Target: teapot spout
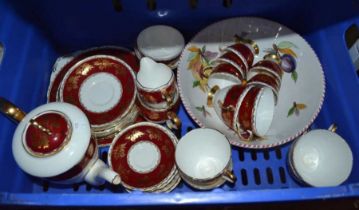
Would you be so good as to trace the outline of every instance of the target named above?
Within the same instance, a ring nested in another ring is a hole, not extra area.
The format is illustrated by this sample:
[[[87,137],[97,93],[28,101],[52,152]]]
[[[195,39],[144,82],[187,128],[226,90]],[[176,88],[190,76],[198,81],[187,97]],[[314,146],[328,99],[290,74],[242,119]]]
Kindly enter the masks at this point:
[[[87,174],[86,173],[85,180],[86,182],[92,185],[98,186],[104,184],[106,181],[114,185],[118,185],[121,183],[121,179],[119,175],[108,167],[102,160],[98,159],[97,159],[95,163],[91,168]]]

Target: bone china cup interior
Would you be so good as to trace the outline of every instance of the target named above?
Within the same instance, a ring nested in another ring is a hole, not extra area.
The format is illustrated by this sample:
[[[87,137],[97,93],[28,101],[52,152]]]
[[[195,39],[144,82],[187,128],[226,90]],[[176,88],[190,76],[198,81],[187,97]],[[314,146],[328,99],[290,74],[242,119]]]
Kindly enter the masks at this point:
[[[326,130],[313,130],[302,136],[298,139],[292,147],[289,157],[290,164],[293,168],[294,172],[299,180],[311,186],[319,187],[328,186],[337,186],[344,182],[349,176],[351,172],[353,164],[353,155],[349,146],[343,138],[336,133]]]
[[[163,25],[154,25],[156,26],[151,26],[141,31],[137,38],[137,45],[138,49],[143,55],[151,58],[157,61],[166,61],[171,60],[179,56],[183,48],[185,43],[184,38],[180,32],[176,29],[172,27]]]
[[[206,128],[199,128],[191,131],[181,138],[177,146],[175,155],[176,163],[180,172],[191,179],[196,180],[207,180],[214,179],[222,175],[231,161],[231,148],[229,143],[225,136],[219,132],[215,130]],[[225,180],[224,178],[222,184]]]

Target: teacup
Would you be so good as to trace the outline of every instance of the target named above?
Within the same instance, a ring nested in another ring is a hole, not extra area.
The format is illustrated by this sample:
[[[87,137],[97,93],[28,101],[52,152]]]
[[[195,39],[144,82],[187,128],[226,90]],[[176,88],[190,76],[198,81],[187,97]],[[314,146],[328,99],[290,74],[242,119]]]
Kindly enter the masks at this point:
[[[244,71],[236,64],[233,62],[229,60],[223,59],[221,59],[220,63],[215,67],[213,69],[210,74],[208,78],[208,86],[210,87],[219,86],[220,89],[236,84],[241,84],[245,77]]]
[[[236,36],[239,42],[220,50],[224,53],[216,60],[218,65],[214,67],[210,74],[208,78],[208,83],[209,87],[219,86],[221,89],[234,84],[240,84],[246,81],[248,76],[248,71],[252,66],[254,59],[254,55],[258,53],[258,47],[253,41],[244,39]]]
[[[89,122],[85,114],[78,108],[70,104],[57,102],[46,104],[38,107],[26,114],[14,105],[6,100],[0,97],[0,112],[6,115],[14,121],[19,123],[14,134],[12,144],[12,151],[16,162],[21,169],[30,175],[60,184],[71,184],[85,181],[90,184],[95,185],[101,185],[106,181],[118,185],[121,181],[117,173],[108,168],[104,162],[98,158],[97,144],[95,140],[91,139],[90,126]]]
[[[266,54],[268,55],[264,56],[264,59],[260,61],[253,65],[254,66],[249,69],[249,74],[254,75],[258,73],[263,73],[263,72],[270,75],[271,76],[279,83],[280,83],[282,79],[283,71],[279,63],[280,63],[280,59],[278,55],[274,54]],[[250,79],[249,77],[248,81]]]
[[[275,96],[276,100],[275,101],[277,102],[278,97],[281,84],[280,81],[279,81],[270,74],[266,72],[259,72],[261,73],[255,72],[249,72],[248,81],[247,80],[247,85],[255,85],[264,86],[270,88],[273,92]]]
[[[139,109],[139,113],[148,121],[156,123],[166,123],[169,128],[174,129],[178,129],[180,128],[182,123],[181,122],[180,118],[177,116],[176,112],[178,111],[180,103],[179,96],[177,93],[174,99],[174,100],[170,106],[166,108],[162,108],[158,109],[150,107],[143,101],[142,100],[140,96],[137,97],[137,101],[136,103]]]
[[[162,25],[154,25],[156,26],[151,26],[141,31],[137,38],[137,43],[135,47],[135,52],[136,56],[140,59],[143,57],[149,57],[158,62],[164,63],[172,69],[176,69],[179,57],[184,47],[185,43],[183,35],[176,29],[170,26]]]
[[[177,86],[174,75],[171,69],[165,65],[160,63],[157,63],[149,58],[145,57],[140,60],[140,70],[137,75],[136,79],[137,89],[140,97],[142,101],[150,107],[160,109],[169,107],[173,103],[175,95],[177,94]]]
[[[214,92],[213,100],[213,105],[217,114],[227,126],[237,132],[237,133],[241,139],[247,141],[252,140],[255,136],[262,137],[266,134],[269,129],[273,119],[275,106],[275,97],[272,90],[266,87],[242,85],[234,85]]]
[[[297,139],[293,144],[288,155],[288,164],[294,178],[302,184],[316,187],[333,186],[337,186],[343,183],[350,175],[353,165],[353,155],[349,146],[342,137],[335,133],[336,127],[332,125],[329,130],[319,129],[310,131]]]
[[[232,169],[231,148],[227,139],[223,134],[216,130],[207,128],[199,128],[191,131],[181,138],[177,145],[175,155],[176,163],[181,176],[189,185],[197,189],[206,190],[217,187],[223,184],[227,181],[233,184],[236,180],[236,176],[233,174]]]

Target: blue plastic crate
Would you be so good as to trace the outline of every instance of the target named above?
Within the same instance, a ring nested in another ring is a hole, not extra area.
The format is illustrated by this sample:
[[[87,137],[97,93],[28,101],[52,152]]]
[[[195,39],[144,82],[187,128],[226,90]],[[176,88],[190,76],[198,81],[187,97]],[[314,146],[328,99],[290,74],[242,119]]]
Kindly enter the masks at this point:
[[[178,28],[188,40],[197,32],[212,22],[230,17],[243,16],[258,16],[277,21],[293,29],[305,38],[315,50],[323,66],[327,82],[326,98],[321,112],[312,128],[327,128],[333,121],[339,125],[338,133],[348,140],[354,154],[354,166],[351,177],[340,187],[318,188],[301,187],[290,176],[286,163],[289,144],[270,150],[249,150],[233,148],[234,171],[238,178],[236,185],[226,185],[211,191],[195,191],[182,182],[171,194],[152,194],[137,192],[128,194],[120,187],[105,186],[94,188],[85,184],[69,187],[48,185],[23,173],[16,165],[11,153],[11,140],[16,125],[0,116],[0,204],[21,205],[82,206],[114,206],[192,204],[225,204],[301,200],[321,199],[359,196],[359,164],[358,160],[359,154],[359,96],[359,80],[349,57],[344,38],[345,31],[353,24],[359,25],[359,1],[346,1],[336,2],[320,0],[316,1],[288,0],[248,0],[226,1],[217,0],[179,1],[156,0],[152,11],[148,6],[150,1],[112,0],[114,1],[88,0],[67,1],[61,0],[46,1],[36,0],[22,1],[18,0],[4,1],[0,2],[0,42],[5,48],[4,57],[0,65],[0,95],[7,98],[27,111],[45,102],[47,89],[52,66],[57,57],[66,53],[95,46],[108,45],[118,45],[131,48],[139,32],[147,26],[155,24],[167,24]],[[182,135],[195,126],[181,106],[180,115],[183,121]],[[102,149],[101,155],[106,156],[106,149]],[[224,1],[231,4],[227,7],[223,6]]]

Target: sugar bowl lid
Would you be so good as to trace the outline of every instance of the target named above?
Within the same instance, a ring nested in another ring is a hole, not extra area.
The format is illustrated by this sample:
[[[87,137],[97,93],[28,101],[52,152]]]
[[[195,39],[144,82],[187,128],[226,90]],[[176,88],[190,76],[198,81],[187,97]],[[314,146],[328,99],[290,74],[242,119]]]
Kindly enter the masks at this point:
[[[55,102],[40,106],[28,113],[20,122],[15,131],[13,138],[12,151],[17,164],[26,172],[34,176],[41,177],[50,177],[55,176],[67,171],[81,160],[85,153],[89,144],[91,135],[89,121],[83,112],[78,108],[70,104]]]

